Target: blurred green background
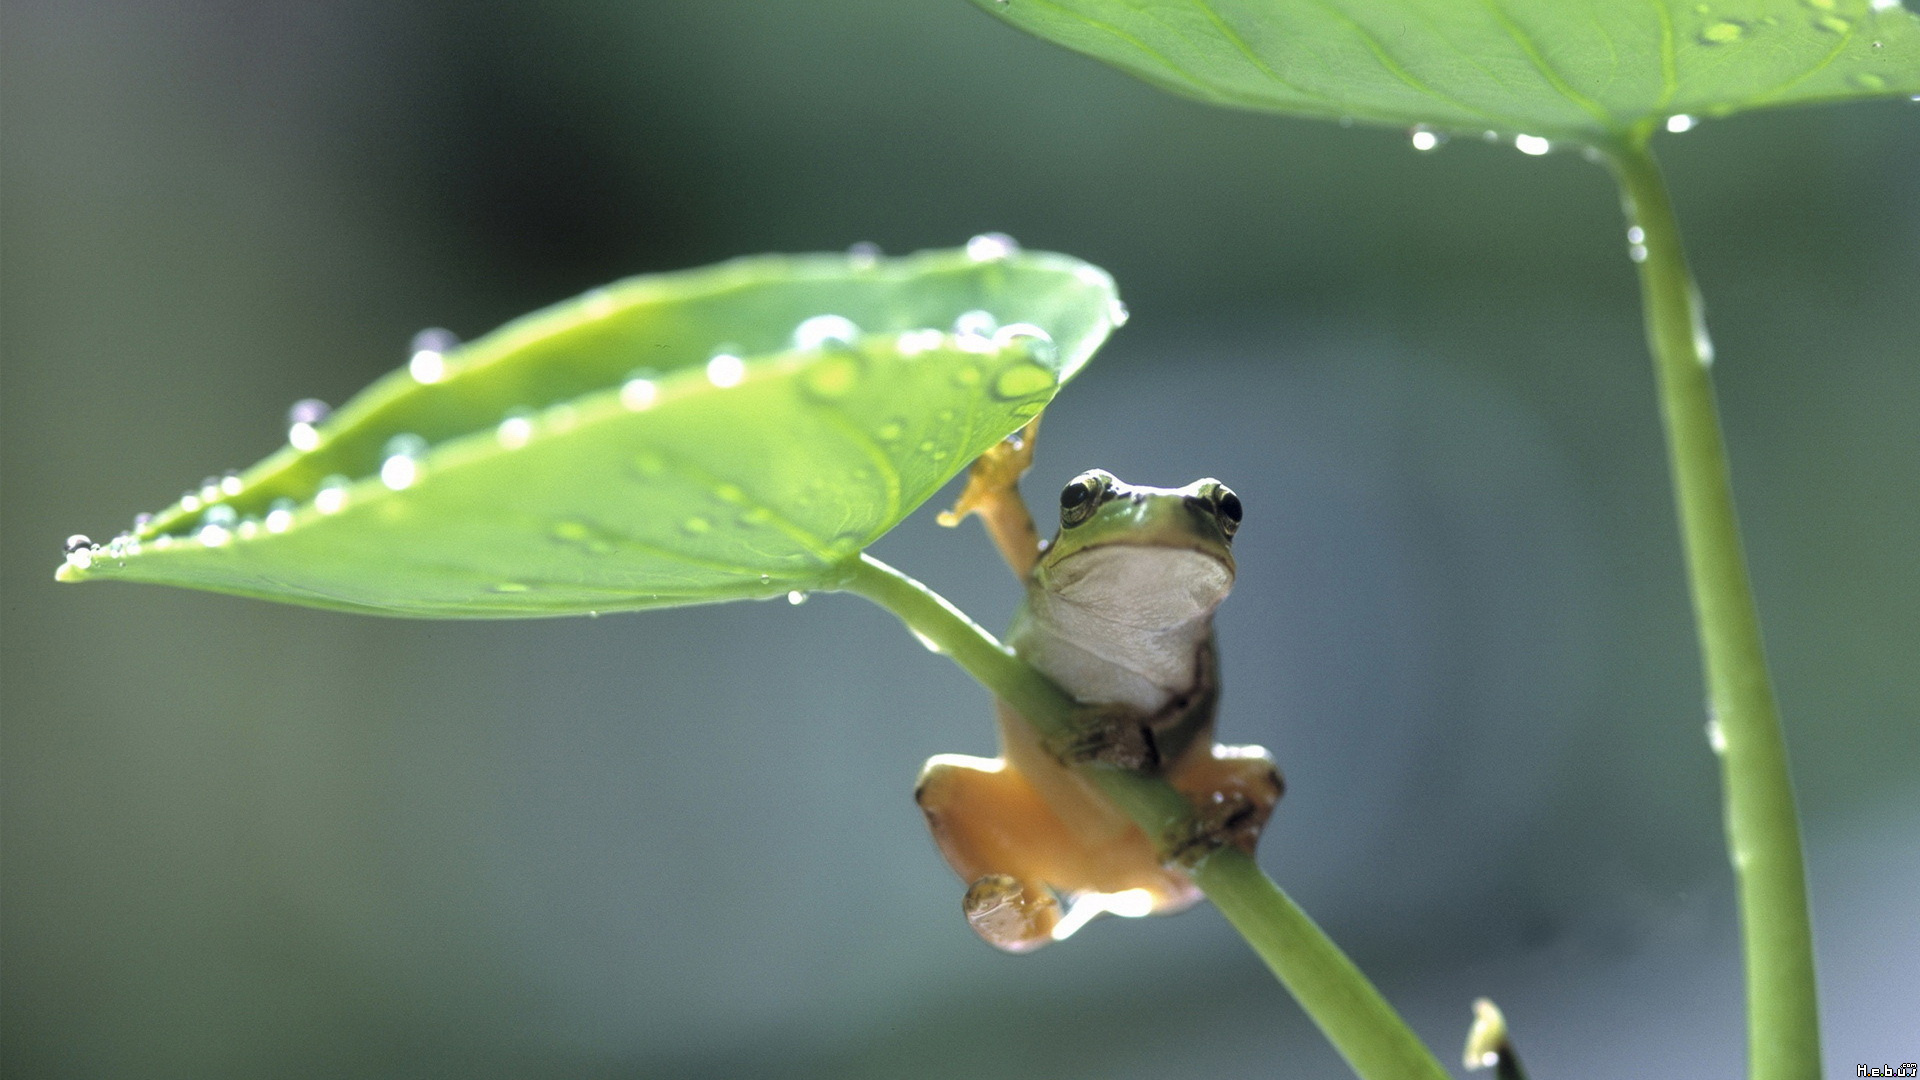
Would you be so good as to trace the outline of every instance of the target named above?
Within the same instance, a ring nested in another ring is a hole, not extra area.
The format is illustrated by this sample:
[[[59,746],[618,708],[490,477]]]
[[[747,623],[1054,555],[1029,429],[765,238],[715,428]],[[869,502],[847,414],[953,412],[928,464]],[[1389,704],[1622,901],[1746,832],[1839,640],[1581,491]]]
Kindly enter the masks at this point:
[[[1291,781],[1262,860],[1453,1060],[1475,994],[1502,1002],[1537,1077],[1739,1076],[1742,1041],[1736,932],[1692,640],[1633,279],[1608,176],[1570,152],[1537,159],[1473,141],[1416,154],[1401,133],[1208,110],[1011,32],[957,0],[939,2],[315,4],[12,0],[0,44],[5,624],[0,867],[0,1071],[9,1077],[1338,1077],[1342,1066],[1214,912],[1096,926],[1031,958],[1004,958],[974,940],[909,793],[926,755],[990,750],[986,695],[876,609],[844,596],[584,620],[489,624],[385,622],[168,590],[52,583],[65,535],[109,536],[195,482],[273,450],[293,399],[345,400],[431,324],[467,335],[609,279],[760,251],[950,246],[992,228],[1114,271],[1135,318],[1052,409],[1029,494],[1038,503],[1087,466],[1162,485],[1217,474],[1246,500],[1238,592],[1223,611],[1224,738],[1271,746]],[[1920,1053],[1920,675],[1920,106],[1884,103],[1716,121],[1660,144],[1708,303],[1739,493],[1806,818],[1832,1070]],[[976,528],[937,530],[928,508],[879,547],[993,627],[1009,617],[1017,592]]]

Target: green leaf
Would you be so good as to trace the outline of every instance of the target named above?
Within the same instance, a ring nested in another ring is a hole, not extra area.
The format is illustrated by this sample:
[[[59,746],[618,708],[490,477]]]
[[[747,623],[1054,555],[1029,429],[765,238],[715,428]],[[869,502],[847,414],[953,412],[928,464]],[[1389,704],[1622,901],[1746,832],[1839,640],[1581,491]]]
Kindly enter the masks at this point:
[[[1217,104],[1297,115],[1599,143],[1642,137],[1671,116],[1722,115],[1755,107],[1920,93],[1920,19],[1893,0],[1162,0],[973,0],[982,8],[1045,39],[1100,59],[1166,89]]]
[[[979,454],[1039,412],[1125,316],[1106,272],[1065,256],[1024,252],[990,235],[961,249],[886,260],[863,254],[753,257],[689,272],[629,279],[523,318],[463,347],[425,351],[315,426],[291,428],[289,446],[241,474],[214,481],[104,546],[77,544],[57,576],[67,581],[107,578],[184,586],[350,611],[432,617],[552,615],[766,597],[839,584],[851,560]]]

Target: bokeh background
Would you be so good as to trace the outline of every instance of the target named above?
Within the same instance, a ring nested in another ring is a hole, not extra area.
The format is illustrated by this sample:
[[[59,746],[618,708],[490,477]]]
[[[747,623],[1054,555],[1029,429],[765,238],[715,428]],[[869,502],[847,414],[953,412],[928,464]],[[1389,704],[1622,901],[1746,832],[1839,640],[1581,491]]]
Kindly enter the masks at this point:
[[[1217,474],[1246,500],[1238,592],[1223,611],[1224,737],[1271,746],[1292,782],[1262,859],[1452,1061],[1477,994],[1503,1003],[1537,1077],[1739,1076],[1743,1041],[1734,915],[1690,626],[1631,268],[1607,175],[1571,152],[1536,159],[1473,141],[1416,154],[1402,133],[1207,110],[1011,32],[961,2],[447,3],[10,0],[0,45],[4,335],[4,782],[0,1069],[7,1077],[1340,1077],[1342,1065],[1214,912],[1093,926],[1068,944],[1009,959],[975,941],[908,793],[926,755],[990,750],[985,693],[857,598],[502,624],[381,621],[145,587],[53,585],[66,534],[109,535],[201,478],[273,450],[293,399],[345,400],[431,324],[470,334],[612,278],[759,251],[950,246],[988,228],[1099,262],[1117,275],[1135,318],[1051,410],[1030,492],[1037,503],[1087,466],[1162,485]],[[1806,821],[1832,1071],[1920,1055],[1920,425],[1920,105],[1884,104],[1742,116],[1660,141],[1718,340],[1724,415]],[[993,626],[1009,617],[1017,592],[976,529],[938,530],[928,507],[879,548]]]

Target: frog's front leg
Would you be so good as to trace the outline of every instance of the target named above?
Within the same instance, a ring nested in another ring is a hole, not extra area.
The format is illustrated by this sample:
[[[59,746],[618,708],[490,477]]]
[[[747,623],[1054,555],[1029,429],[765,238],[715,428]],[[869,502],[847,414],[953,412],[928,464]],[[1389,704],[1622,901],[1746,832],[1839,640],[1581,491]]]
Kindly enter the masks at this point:
[[[1027,580],[1040,556],[1042,545],[1027,506],[1018,491],[1018,482],[1031,466],[1040,418],[1036,416],[1017,432],[985,451],[971,466],[965,488],[952,509],[938,515],[939,525],[956,527],[969,515],[979,514],[993,542],[1018,578]]]

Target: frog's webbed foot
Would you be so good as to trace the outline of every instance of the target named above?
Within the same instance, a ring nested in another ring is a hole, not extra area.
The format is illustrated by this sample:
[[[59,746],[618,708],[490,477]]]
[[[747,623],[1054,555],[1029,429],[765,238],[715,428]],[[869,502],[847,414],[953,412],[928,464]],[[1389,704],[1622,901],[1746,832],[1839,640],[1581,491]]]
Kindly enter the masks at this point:
[[[1004,951],[1023,954],[1064,936],[1092,911],[1063,927],[1062,896],[1074,902],[1126,893],[1142,898],[1145,911],[1174,911],[1189,905],[1198,895],[1184,875],[1166,869],[1145,835],[1129,826],[1112,835],[1084,837],[1068,827],[1027,778],[1001,760],[941,754],[928,761],[914,795],[946,860],[968,887],[962,907],[970,925],[987,942]]]
[[[1196,808],[1192,830],[1170,852],[1171,863],[1192,866],[1211,852],[1230,845],[1252,855],[1262,831],[1284,791],[1284,780],[1269,753],[1262,747],[1213,745],[1207,755],[1196,754],[1172,771],[1169,780]]]
[[[956,527],[969,515],[978,514],[1000,552],[1018,577],[1026,580],[1039,558],[1041,546],[1036,527],[1018,490],[1018,482],[1031,466],[1039,420],[1038,415],[1017,432],[984,452],[971,466],[965,488],[952,509],[938,515],[941,526]]]

